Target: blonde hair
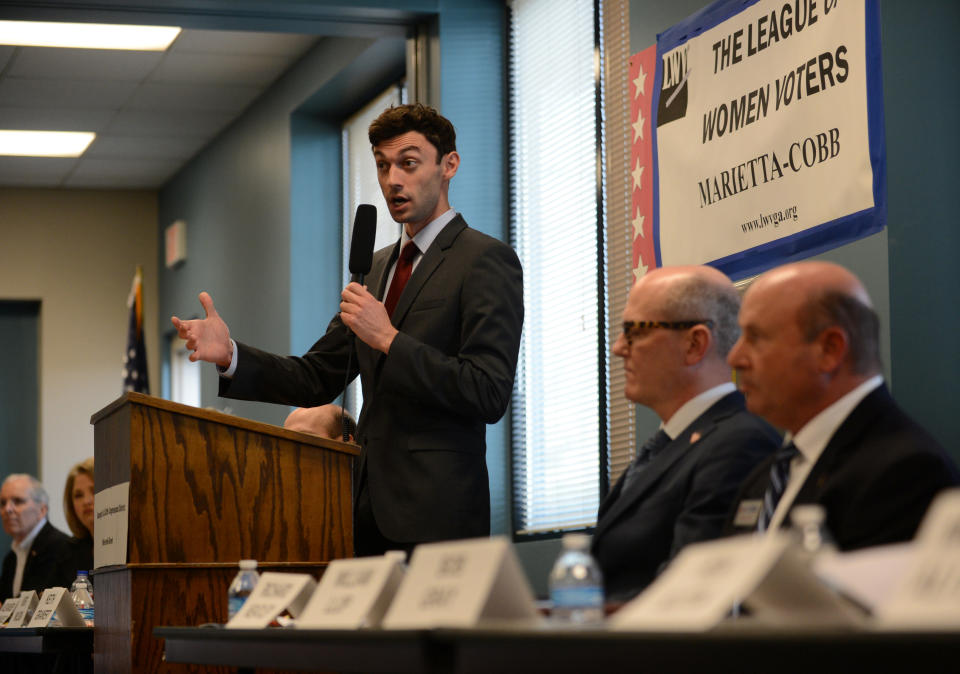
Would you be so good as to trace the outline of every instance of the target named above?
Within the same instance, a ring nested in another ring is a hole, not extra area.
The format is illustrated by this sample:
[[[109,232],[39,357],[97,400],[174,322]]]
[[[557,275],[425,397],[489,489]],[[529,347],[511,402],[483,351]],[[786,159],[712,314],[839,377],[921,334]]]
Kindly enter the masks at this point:
[[[76,476],[82,473],[86,475],[93,481],[94,479],[94,457],[90,457],[85,460],[77,464],[70,470],[65,484],[64,495],[64,512],[69,527],[74,536],[79,539],[93,536],[93,531],[88,531],[75,512],[73,505],[72,494]]]

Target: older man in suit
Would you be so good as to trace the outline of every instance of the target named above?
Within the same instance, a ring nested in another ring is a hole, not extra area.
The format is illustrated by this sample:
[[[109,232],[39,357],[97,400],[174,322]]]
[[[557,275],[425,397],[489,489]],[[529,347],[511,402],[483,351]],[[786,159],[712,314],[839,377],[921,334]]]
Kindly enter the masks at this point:
[[[21,591],[35,590],[39,593],[50,587],[69,587],[76,574],[70,537],[52,526],[46,519],[49,499],[41,483],[32,476],[24,474],[10,474],[0,487],[0,514],[5,532],[13,538],[12,549],[4,558],[0,578],[0,601],[18,596]]]
[[[651,408],[662,420],[661,429],[643,447],[600,506],[592,550],[602,569],[608,601],[625,601],[646,587],[673,556],[685,545],[718,537],[740,483],[758,463],[775,451],[780,437],[769,425],[745,411],[743,396],[735,390],[725,358],[738,334],[736,319],[740,296],[724,274],[710,267],[665,267],[648,273],[633,286],[623,316],[625,326],[612,351],[624,360],[626,378],[625,393],[628,399]]]
[[[829,262],[809,261],[782,266],[761,276],[747,292],[740,314],[741,336],[729,355],[729,363],[736,368],[749,409],[789,432],[782,449],[757,469],[746,482],[729,524],[732,531],[771,530],[790,525],[788,511],[796,504],[820,504],[826,509],[826,526],[840,549],[846,550],[911,539],[936,492],[958,483],[957,468],[938,443],[896,405],[884,383],[879,354],[879,321],[864,287],[850,271]]]
[[[342,390],[345,382],[360,373],[364,403],[358,422],[357,440],[363,449],[354,503],[356,554],[378,554],[389,549],[411,549],[420,542],[489,535],[489,484],[485,459],[485,425],[500,420],[509,402],[515,373],[523,318],[522,271],[516,253],[507,245],[468,227],[448,203],[449,184],[460,164],[453,125],[434,110],[422,105],[403,105],[385,111],[371,125],[369,134],[381,188],[392,217],[404,226],[398,243],[376,252],[366,286],[351,282],[342,292],[341,311],[329,324],[326,334],[301,358],[281,357],[232,341],[208,294],[201,293],[207,319],[173,322],[193,356],[225,367],[219,393],[224,396],[311,407],[332,401]]]

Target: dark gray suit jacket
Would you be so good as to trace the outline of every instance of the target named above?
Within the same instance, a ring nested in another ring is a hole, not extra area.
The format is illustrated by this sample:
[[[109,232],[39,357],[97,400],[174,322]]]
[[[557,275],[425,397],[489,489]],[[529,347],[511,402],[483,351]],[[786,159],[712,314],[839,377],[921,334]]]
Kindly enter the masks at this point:
[[[400,332],[386,355],[353,338],[337,316],[331,321],[324,336],[302,357],[280,357],[238,343],[238,368],[232,380],[221,380],[221,396],[311,407],[333,401],[343,389],[346,374],[350,380],[360,373],[364,403],[358,422],[358,442],[362,446],[372,508],[380,531],[391,540],[413,543],[488,535],[490,512],[485,450],[485,425],[500,420],[511,398],[523,318],[522,270],[515,252],[506,244],[470,228],[459,215],[444,227],[418,264],[399,299],[391,320]],[[375,297],[384,298],[387,273],[399,253],[399,244],[377,251],[366,283]],[[354,350],[350,372],[346,372],[349,351]]]
[[[884,384],[864,398],[835,432],[795,498],[793,505],[817,503],[826,507],[827,529],[833,536],[839,549],[848,550],[912,539],[931,501],[940,490],[960,483],[956,465],[934,439],[899,408]],[[758,466],[745,482],[736,502],[761,500],[768,484],[771,459]],[[730,514],[727,527],[732,534],[755,530],[755,526],[734,526],[736,507]]]
[[[728,511],[744,478],[779,445],[780,437],[772,427],[746,411],[742,393],[732,392],[716,402],[658,454],[635,478],[627,491],[623,491],[622,475],[601,505],[591,550],[601,566],[608,600],[623,601],[637,594],[653,581],[663,566],[687,544],[721,537]]]
[[[75,566],[71,538],[47,522],[38,533],[31,546],[25,566],[20,591],[36,590],[39,596],[43,590],[52,587],[69,587],[79,571]],[[4,558],[0,578],[0,600],[11,598],[13,582],[16,570],[16,556],[11,549]]]

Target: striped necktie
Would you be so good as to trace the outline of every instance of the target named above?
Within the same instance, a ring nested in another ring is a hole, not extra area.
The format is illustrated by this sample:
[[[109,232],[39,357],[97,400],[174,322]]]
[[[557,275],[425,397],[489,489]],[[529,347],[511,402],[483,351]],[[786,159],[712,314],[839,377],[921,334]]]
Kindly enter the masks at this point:
[[[792,442],[778,451],[769,471],[769,483],[763,497],[763,508],[758,519],[757,528],[760,533],[766,531],[789,480],[791,462],[800,452]]]
[[[649,438],[640,449],[635,459],[628,467],[624,477],[623,485],[621,489],[621,494],[627,491],[630,484],[639,474],[642,470],[671,440],[665,431],[661,428],[657,433]]]

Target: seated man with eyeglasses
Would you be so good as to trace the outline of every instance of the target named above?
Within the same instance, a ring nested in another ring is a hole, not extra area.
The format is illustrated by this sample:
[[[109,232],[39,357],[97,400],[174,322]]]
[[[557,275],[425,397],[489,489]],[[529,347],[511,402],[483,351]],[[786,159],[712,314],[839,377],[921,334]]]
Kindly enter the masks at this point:
[[[728,277],[711,267],[666,267],[648,272],[632,287],[623,316],[624,328],[612,351],[624,360],[626,398],[652,409],[662,421],[659,432],[644,444],[600,506],[591,550],[603,570],[607,601],[625,601],[642,591],[686,544],[721,537],[726,517],[740,485],[754,467],[775,451],[781,439],[773,427],[746,411],[743,395],[736,391],[725,357],[739,336],[737,321],[740,297]]]

